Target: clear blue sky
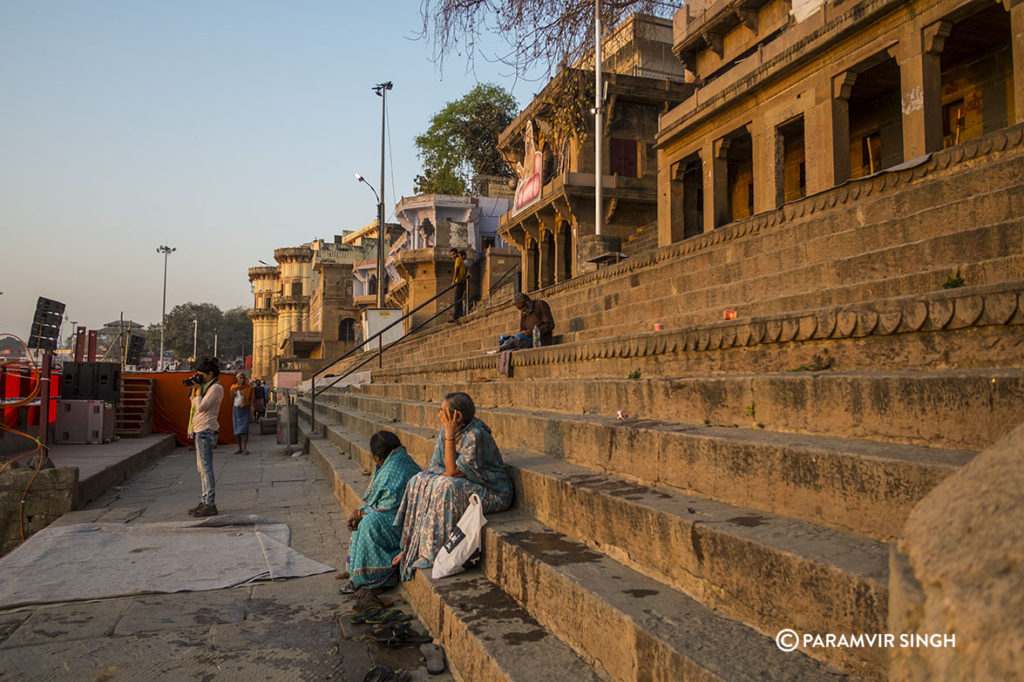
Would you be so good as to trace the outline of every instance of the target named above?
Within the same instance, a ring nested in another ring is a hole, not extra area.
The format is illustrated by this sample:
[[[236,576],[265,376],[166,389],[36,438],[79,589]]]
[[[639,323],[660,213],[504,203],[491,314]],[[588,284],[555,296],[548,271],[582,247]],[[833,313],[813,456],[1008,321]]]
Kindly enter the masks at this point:
[[[273,263],[272,250],[353,229],[375,218],[374,195],[352,178],[357,170],[376,186],[380,176],[380,99],[369,90],[374,83],[390,79],[395,85],[388,98],[390,137],[386,192],[389,215],[398,196],[412,194],[412,180],[420,168],[413,142],[434,113],[481,81],[503,84],[523,105],[542,84],[514,79],[508,69],[477,58],[475,73],[468,73],[465,57],[450,57],[441,71],[431,60],[431,45],[417,37],[422,25],[418,0],[383,2],[215,0],[0,0],[0,292],[0,331],[26,336],[38,295],[66,302],[70,319],[94,329],[120,316],[147,324],[160,320],[163,258],[155,249],[164,242],[177,249],[169,260],[167,310],[182,302],[211,302],[224,309],[252,304],[246,270],[260,259]],[[496,38],[491,53],[503,47]]]

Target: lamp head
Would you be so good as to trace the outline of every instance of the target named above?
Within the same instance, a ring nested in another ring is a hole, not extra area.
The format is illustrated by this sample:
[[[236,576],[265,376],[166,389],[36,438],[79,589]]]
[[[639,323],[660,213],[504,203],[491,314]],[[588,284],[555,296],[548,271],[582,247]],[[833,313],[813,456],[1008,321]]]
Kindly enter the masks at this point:
[[[357,172],[356,171],[353,175],[358,182],[365,182],[365,180],[363,176]]]

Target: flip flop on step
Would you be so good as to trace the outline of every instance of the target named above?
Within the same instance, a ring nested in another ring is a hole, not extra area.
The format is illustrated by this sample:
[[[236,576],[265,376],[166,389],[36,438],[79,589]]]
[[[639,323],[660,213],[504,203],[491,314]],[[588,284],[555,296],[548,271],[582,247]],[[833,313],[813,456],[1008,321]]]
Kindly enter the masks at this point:
[[[403,669],[393,669],[386,666],[377,666],[368,671],[363,678],[364,682],[406,682],[409,678],[408,672]]]
[[[372,615],[366,617],[365,622],[369,624],[381,624],[393,622],[399,622],[411,620],[412,616],[404,614],[400,609],[392,608],[383,609]]]
[[[443,673],[445,669],[444,652],[440,646],[432,643],[428,643],[420,645],[420,651],[424,657],[427,670],[429,674],[434,675]]]
[[[350,621],[351,623],[356,625],[366,623],[368,618],[372,617],[379,613],[382,609],[378,608],[366,611],[356,612],[351,616]]]
[[[346,595],[350,595],[358,592],[361,588],[350,581],[338,589],[340,593]]]
[[[428,636],[420,634],[403,623],[385,625],[375,629],[370,634],[370,638],[390,648],[399,648],[407,646],[432,642],[432,638]]]

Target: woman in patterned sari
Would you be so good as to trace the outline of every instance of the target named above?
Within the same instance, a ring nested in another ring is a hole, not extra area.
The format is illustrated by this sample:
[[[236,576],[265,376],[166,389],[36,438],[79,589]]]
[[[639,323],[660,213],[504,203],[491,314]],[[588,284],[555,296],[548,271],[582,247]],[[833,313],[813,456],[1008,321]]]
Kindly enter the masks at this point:
[[[475,406],[470,396],[464,393],[449,393],[440,407],[440,419],[443,429],[437,439],[429,468],[411,478],[394,523],[401,528],[402,554],[396,558],[403,579],[411,579],[414,569],[431,568],[437,553],[469,505],[471,495],[476,494],[480,497],[485,514],[503,511],[512,506],[513,488],[510,477],[488,426],[475,416]]]
[[[408,454],[395,434],[388,431],[379,431],[370,438],[370,448],[375,470],[361,505],[349,516],[348,525],[352,533],[349,550],[349,574],[354,587],[369,590],[397,584],[397,576],[391,563],[400,550],[400,528],[394,527],[394,520],[407,483],[421,469]]]

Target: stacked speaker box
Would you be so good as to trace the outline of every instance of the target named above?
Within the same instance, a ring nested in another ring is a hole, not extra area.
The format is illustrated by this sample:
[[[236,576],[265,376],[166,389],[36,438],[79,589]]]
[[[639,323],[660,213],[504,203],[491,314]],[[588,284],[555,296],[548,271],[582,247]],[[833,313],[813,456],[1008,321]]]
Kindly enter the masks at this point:
[[[112,442],[115,423],[114,409],[111,403],[100,400],[70,400],[62,399],[57,401],[57,411],[55,429],[57,443],[75,443],[94,444]]]
[[[61,397],[66,400],[100,400],[110,402],[118,402],[120,398],[120,376],[121,372],[119,363],[97,362],[64,362],[61,378]]]

